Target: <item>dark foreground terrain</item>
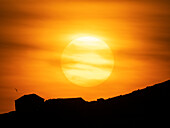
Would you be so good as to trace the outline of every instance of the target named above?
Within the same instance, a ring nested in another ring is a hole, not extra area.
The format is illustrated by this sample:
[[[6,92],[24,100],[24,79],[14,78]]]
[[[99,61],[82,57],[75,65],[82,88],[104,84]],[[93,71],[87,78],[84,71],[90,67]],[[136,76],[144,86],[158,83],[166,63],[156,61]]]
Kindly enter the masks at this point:
[[[112,128],[117,128],[121,127],[124,128],[128,127],[135,128],[147,128],[145,127],[151,128],[158,127],[165,128],[170,126],[170,84],[170,80],[168,81],[144,88],[144,89],[134,91],[131,93],[124,95],[122,95],[104,100],[105,99],[99,99],[96,101],[88,102],[80,98],[58,99],[51,99],[44,101],[44,99],[35,94],[25,95],[16,100],[15,103],[16,111],[15,111],[0,115],[0,122],[4,122],[15,123],[12,125],[18,125],[24,123],[24,127],[28,125],[34,126],[35,125],[41,126],[45,125],[51,127],[77,127],[81,128],[87,127],[87,128],[91,127],[96,128],[100,127],[107,128],[111,127]]]

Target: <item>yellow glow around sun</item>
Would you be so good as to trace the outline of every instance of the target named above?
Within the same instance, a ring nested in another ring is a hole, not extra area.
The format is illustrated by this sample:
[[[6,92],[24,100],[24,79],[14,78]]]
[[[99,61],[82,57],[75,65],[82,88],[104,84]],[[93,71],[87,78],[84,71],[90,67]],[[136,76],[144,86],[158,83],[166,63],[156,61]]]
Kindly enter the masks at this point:
[[[105,81],[110,75],[112,71],[113,65],[114,63],[112,53],[110,49],[107,44],[103,41],[99,39],[92,37],[80,37],[70,42],[70,43],[65,49],[62,55],[62,69],[66,77],[73,83],[80,86],[89,87],[98,85]]]

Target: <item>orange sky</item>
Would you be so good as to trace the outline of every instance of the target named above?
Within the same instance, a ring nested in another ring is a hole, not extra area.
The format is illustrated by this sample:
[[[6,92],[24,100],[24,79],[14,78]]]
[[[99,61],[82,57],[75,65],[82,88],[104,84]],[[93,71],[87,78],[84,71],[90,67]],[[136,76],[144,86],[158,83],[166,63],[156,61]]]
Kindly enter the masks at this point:
[[[2,113],[14,110],[14,100],[25,94],[31,93],[35,93],[45,98],[83,97],[86,100],[95,100],[102,97],[107,98],[131,92],[136,89],[141,88],[169,79],[170,71],[170,50],[170,15],[169,0],[95,0],[16,0],[1,0],[0,3],[0,113]],[[83,87],[72,84],[65,76],[61,69],[60,60],[61,62],[61,55],[65,47],[72,41],[72,40],[82,36],[93,36],[98,37],[107,43],[113,53],[114,59],[114,66],[113,71],[108,79],[101,85],[93,87]],[[18,92],[14,91],[17,87]]]

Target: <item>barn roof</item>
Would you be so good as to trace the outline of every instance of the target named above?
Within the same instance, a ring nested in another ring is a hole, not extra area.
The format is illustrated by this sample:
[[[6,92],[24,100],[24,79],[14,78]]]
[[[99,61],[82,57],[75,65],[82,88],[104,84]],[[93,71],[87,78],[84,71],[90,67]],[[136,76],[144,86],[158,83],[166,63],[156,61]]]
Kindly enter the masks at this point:
[[[35,94],[27,94],[29,95],[25,95],[21,97],[14,101],[20,101],[33,100],[33,99],[36,100],[43,100],[45,99]]]

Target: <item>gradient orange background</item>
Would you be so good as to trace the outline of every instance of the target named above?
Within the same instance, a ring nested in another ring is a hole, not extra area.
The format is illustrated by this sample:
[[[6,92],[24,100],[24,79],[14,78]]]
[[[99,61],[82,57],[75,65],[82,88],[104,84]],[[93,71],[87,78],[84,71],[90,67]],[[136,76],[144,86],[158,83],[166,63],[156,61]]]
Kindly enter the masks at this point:
[[[141,88],[169,79],[170,71],[170,7],[169,9],[170,1],[168,0],[95,0],[13,0],[1,0],[0,3],[0,113],[8,112],[14,110],[14,100],[25,94],[31,93],[35,93],[46,99],[51,98],[78,97],[83,97],[86,101],[95,100],[102,97],[107,98],[131,92],[136,89]],[[74,39],[82,36],[93,36],[98,37],[107,43],[112,50],[114,58],[114,69],[109,79],[99,86],[87,88],[74,85],[64,76],[60,66],[61,55],[65,47]],[[15,87],[18,91],[16,92]]]

